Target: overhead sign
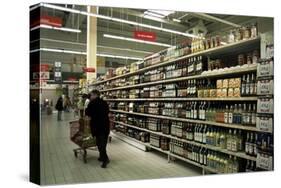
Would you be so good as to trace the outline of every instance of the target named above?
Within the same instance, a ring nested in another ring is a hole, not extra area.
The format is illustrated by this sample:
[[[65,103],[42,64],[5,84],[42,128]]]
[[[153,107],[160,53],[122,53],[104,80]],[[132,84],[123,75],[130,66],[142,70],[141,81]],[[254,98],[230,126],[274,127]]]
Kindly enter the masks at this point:
[[[152,42],[156,41],[156,34],[155,32],[141,31],[134,31],[134,38],[136,39],[148,41],[154,41]]]
[[[84,72],[93,73],[95,72],[95,68],[91,67],[83,67],[83,70]]]
[[[62,27],[62,20],[61,18],[47,15],[42,15],[39,20],[35,20],[31,25],[31,27],[37,26],[38,25],[43,24],[55,27]]]

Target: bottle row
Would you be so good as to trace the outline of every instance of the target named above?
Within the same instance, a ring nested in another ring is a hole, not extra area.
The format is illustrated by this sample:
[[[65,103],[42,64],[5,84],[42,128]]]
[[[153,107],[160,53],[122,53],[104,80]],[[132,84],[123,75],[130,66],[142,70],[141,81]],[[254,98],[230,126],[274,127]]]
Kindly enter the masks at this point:
[[[239,124],[251,126],[255,126],[257,117],[257,106],[255,102],[247,102],[243,103],[233,102],[226,102],[222,103],[218,101],[214,102],[206,101],[189,101],[187,102],[129,102],[131,103],[120,102],[116,105],[118,110],[133,112],[150,114],[167,116],[197,120],[207,121],[214,122],[230,124]]]
[[[180,122],[165,120],[161,120],[153,118],[138,118],[135,116],[130,116],[120,115],[116,114],[116,120],[126,123],[130,125],[149,130],[157,132],[161,132],[166,135],[170,135],[176,137],[190,141],[194,141],[198,143],[203,144],[207,146],[212,146],[218,149],[222,149],[234,152],[243,152],[247,155],[253,156],[257,156],[257,153],[268,153],[268,155],[272,155],[273,151],[273,139],[272,135],[267,133],[253,132],[249,132],[238,129],[222,128],[218,128],[213,126],[201,124]]]
[[[224,79],[194,79],[168,84],[161,84],[149,87],[146,87],[138,89],[125,90],[121,90],[111,91],[104,94],[106,98],[147,98],[170,97],[189,97],[196,98],[194,97],[203,98],[237,97],[250,96],[256,96],[258,91],[261,93],[270,93],[273,87],[273,81],[270,80],[266,81],[261,81],[257,82],[256,75],[255,73],[248,73],[250,74],[245,74],[240,77],[235,77]]]

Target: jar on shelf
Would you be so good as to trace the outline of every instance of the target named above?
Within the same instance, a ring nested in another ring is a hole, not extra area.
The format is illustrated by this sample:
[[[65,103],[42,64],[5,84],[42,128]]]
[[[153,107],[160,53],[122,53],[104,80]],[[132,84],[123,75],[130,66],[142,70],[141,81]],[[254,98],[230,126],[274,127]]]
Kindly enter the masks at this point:
[[[228,36],[228,43],[233,43],[235,40],[234,32],[235,31],[231,30]]]
[[[242,27],[243,34],[242,39],[243,37],[243,40],[249,39],[250,37],[250,28],[248,27]]]
[[[238,65],[240,65],[241,66],[245,64],[245,58],[244,54],[239,54],[238,57]]]
[[[236,42],[240,41],[242,37],[241,36],[241,32],[240,28],[237,28],[235,31],[235,42]]]
[[[252,56],[252,63],[254,64],[258,63],[259,55],[259,54],[258,50],[254,50]]]
[[[251,38],[256,38],[257,36],[257,28],[256,24],[252,24],[250,31],[251,29]]]
[[[252,64],[252,55],[253,54],[249,53],[247,55],[247,62],[248,66],[250,64]]]

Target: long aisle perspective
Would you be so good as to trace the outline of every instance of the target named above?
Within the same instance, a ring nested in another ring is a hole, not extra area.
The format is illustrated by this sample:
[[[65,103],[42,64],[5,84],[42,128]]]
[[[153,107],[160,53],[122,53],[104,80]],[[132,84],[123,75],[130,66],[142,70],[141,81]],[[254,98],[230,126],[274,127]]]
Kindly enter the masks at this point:
[[[63,121],[57,123],[57,114],[55,113],[51,115],[42,115],[41,140],[41,177],[42,185],[51,184],[66,184],[71,183],[94,182],[116,181],[159,178],[195,176],[201,174],[201,170],[195,167],[181,161],[175,161],[168,163],[167,156],[155,151],[145,152],[120,140],[113,136],[111,143],[108,144],[107,149],[110,159],[110,163],[106,169],[100,167],[101,163],[97,160],[98,156],[98,151],[88,151],[88,161],[85,165],[81,157],[75,158],[73,151],[77,146],[69,139],[69,121],[74,120],[75,119],[73,113],[63,113]]]

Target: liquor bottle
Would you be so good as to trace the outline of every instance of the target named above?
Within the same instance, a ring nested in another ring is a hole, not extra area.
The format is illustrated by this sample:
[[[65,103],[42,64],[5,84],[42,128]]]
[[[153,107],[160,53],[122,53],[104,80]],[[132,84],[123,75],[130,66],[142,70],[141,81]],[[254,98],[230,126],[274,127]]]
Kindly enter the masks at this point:
[[[236,132],[236,130],[234,130],[233,133],[232,142],[231,147],[231,151],[237,152],[238,148],[238,140]]]
[[[226,138],[225,131],[222,131],[220,135],[220,139],[219,144],[220,142],[220,148],[222,149],[226,149]]]
[[[193,119],[194,117],[194,105],[195,107],[194,102],[195,101],[191,102],[190,111],[190,119]]]
[[[237,139],[238,143],[238,151],[242,151],[243,149],[243,138],[241,129],[238,130],[238,136],[237,134],[238,141]]]
[[[257,105],[253,104],[253,107],[251,115],[251,123],[252,125],[256,125],[256,106]]]
[[[197,97],[197,84],[196,79],[194,79],[193,88],[193,97]]]
[[[207,128],[206,137],[206,144],[209,145],[210,145],[210,134],[211,128],[209,127]]]
[[[205,125],[201,124],[200,137],[200,143],[204,143],[203,142],[204,128],[204,126]]]
[[[194,104],[193,117],[193,119],[197,119],[198,117],[197,103],[195,100]]]
[[[188,80],[187,83],[187,90],[186,88],[187,92],[187,97],[190,97],[190,80]]]
[[[230,109],[228,113],[228,123],[232,124],[233,122],[233,104],[232,106],[231,104]]]
[[[245,125],[247,124],[248,114],[247,107],[246,109],[246,104],[245,102],[243,106],[242,119],[242,124]]]
[[[189,102],[187,102],[186,111],[186,118],[190,119],[191,115],[191,103]]]
[[[220,131],[221,133],[220,129],[217,129],[216,132],[215,138],[216,142],[216,146],[219,147],[220,147],[219,141],[220,139]]]
[[[250,75],[249,74],[247,75],[246,84],[245,95],[250,95]]]
[[[228,107],[228,105],[226,105],[226,108],[224,112],[224,123],[228,123],[228,118],[229,120],[228,116],[229,112]]]
[[[257,156],[257,147],[258,135],[259,134],[255,133],[255,136],[253,144],[253,156]]]
[[[251,95],[255,95],[255,92],[254,94],[255,91],[254,92],[255,89],[255,82],[254,73],[252,73],[250,81],[250,89],[249,94]]]
[[[193,125],[191,125],[190,128],[190,140],[194,140],[194,129],[195,129]]]
[[[241,96],[244,96],[246,93],[246,75],[243,75],[241,83]]]
[[[232,157],[233,156],[229,155],[228,164],[228,168],[227,173],[233,173],[233,162]]]
[[[205,124],[203,131],[202,135],[203,133],[202,138],[202,143],[205,144],[206,144],[206,137],[207,127]]]
[[[234,156],[233,165],[233,173],[238,173],[239,171],[239,162],[236,156]]]
[[[202,56],[198,56],[200,57],[197,57],[196,72],[196,74],[201,74],[202,72],[202,66],[203,68],[202,63]]]
[[[205,148],[201,147],[200,152],[200,158],[199,163],[203,165],[204,163],[204,149]]]
[[[254,151],[253,153],[254,147],[254,138],[253,133],[250,133],[250,140],[248,144],[249,152],[248,153],[249,155],[253,155]]]
[[[203,161],[203,165],[205,165],[206,167],[207,163],[207,159],[208,151],[206,147],[204,150],[204,154],[203,158],[204,156]]]
[[[243,114],[242,109],[242,104],[239,104],[238,107],[237,121],[237,124],[241,124],[242,122],[242,118]]]
[[[248,154],[249,154],[249,147],[250,139],[250,135],[248,131],[245,143],[245,153]]]
[[[248,106],[247,110],[248,108],[247,112],[246,121],[246,125],[250,125],[251,123],[252,113],[251,104],[246,105]]]
[[[198,125],[196,125],[194,129],[194,141],[196,141],[197,143],[198,135]]]
[[[232,144],[232,132],[230,128],[228,135],[227,136],[227,150],[231,150]]]
[[[234,108],[233,114],[232,123],[237,124],[238,124],[238,112],[237,103],[236,105],[235,103]]]
[[[210,145],[214,145],[214,137],[213,128],[211,128],[209,136],[209,143]]]

